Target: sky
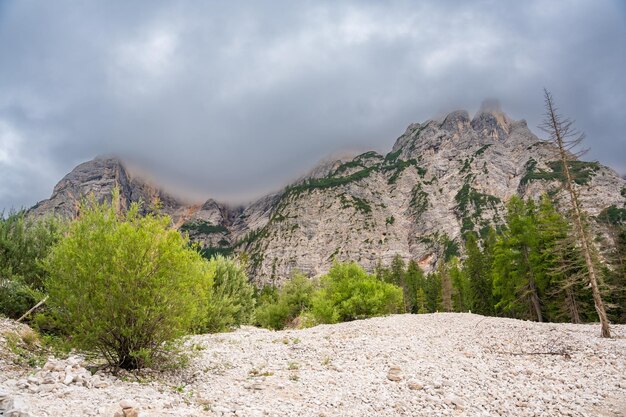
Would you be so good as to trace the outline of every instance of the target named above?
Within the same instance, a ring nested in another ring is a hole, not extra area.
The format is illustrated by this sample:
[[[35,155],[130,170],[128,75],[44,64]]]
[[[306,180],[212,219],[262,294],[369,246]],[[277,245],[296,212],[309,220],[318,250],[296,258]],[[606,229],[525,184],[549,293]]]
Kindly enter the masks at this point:
[[[476,112],[484,99],[496,99],[513,119],[525,119],[536,134],[543,114],[543,87],[550,89],[562,113],[576,120],[576,127],[586,132],[587,159],[597,160],[626,175],[626,2],[619,0],[437,1],[131,1],[0,0],[0,209],[28,207],[50,195],[55,184],[76,165],[102,154],[117,154],[173,189],[195,199],[213,198],[238,204],[278,189],[310,170],[318,161],[338,152],[376,150],[386,153],[411,122],[422,122],[458,108]]]

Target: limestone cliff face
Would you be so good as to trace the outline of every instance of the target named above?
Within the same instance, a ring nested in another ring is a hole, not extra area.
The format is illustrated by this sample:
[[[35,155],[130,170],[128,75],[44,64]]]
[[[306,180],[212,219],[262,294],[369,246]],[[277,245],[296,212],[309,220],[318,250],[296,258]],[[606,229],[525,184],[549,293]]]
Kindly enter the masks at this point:
[[[498,110],[483,110],[471,119],[466,111],[453,112],[443,120],[410,125],[387,155],[369,152],[331,166],[324,176],[315,175],[288,188],[277,197],[266,225],[256,229],[252,239],[241,241],[236,250],[248,252],[252,274],[258,282],[281,281],[295,269],[314,276],[326,272],[334,260],[356,260],[368,269],[373,269],[378,261],[387,265],[397,253],[405,259],[416,259],[425,270],[431,270],[440,257],[462,251],[462,234],[471,230],[484,235],[489,226],[502,224],[507,200],[514,195],[537,198],[545,192],[564,204],[567,197],[561,186],[562,166],[553,145],[539,140],[528,128],[525,121],[513,121]],[[575,161],[572,166],[585,208],[594,217],[611,204],[622,208],[626,200],[621,192],[626,184],[615,172],[599,164]]]
[[[395,255],[417,260],[424,269],[431,270],[440,257],[462,252],[462,235],[469,230],[483,235],[490,226],[502,224],[507,200],[513,195],[536,198],[546,192],[563,205],[568,199],[561,186],[562,166],[553,145],[538,139],[528,128],[525,121],[514,121],[496,108],[483,108],[472,120],[466,111],[453,112],[443,119],[411,124],[386,156],[369,151],[352,158],[332,158],[322,163],[310,173],[282,191],[264,197],[246,207],[230,207],[210,199],[202,205],[186,205],[130,176],[118,159],[97,159],[78,166],[56,186],[51,199],[40,203],[32,209],[36,214],[51,211],[65,215],[73,215],[80,196],[93,192],[97,199],[106,199],[115,184],[119,186],[126,201],[151,201],[157,195],[163,203],[163,211],[173,216],[175,224],[203,246],[207,255],[216,253],[237,254],[247,258],[251,277],[257,284],[283,281],[295,270],[314,276],[326,272],[334,260],[355,260],[368,269],[373,269],[377,263],[388,264]],[[596,216],[609,206],[626,207],[626,181],[610,169],[597,163],[574,161],[571,165],[583,203],[590,215]]]
[[[99,157],[93,160],[80,164],[69,173],[55,186],[51,198],[36,204],[29,212],[35,216],[51,213],[65,217],[73,217],[77,214],[80,202],[83,198],[93,195],[97,201],[110,200],[111,194],[115,187],[119,187],[122,206],[128,207],[133,202],[143,201],[144,210],[149,210],[151,205],[158,200],[161,206],[161,211],[170,215],[177,220],[185,214],[186,208],[183,203],[142,179],[132,177],[124,165],[119,159],[112,157]]]

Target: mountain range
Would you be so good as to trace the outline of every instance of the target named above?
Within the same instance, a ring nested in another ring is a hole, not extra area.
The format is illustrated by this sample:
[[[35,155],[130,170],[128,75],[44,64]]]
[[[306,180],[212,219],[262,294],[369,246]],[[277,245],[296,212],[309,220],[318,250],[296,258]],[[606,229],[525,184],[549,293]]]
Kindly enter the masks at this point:
[[[150,210],[150,203],[158,199],[161,211],[172,217],[174,225],[200,244],[206,256],[217,253],[236,254],[246,258],[250,275],[256,284],[279,283],[296,270],[312,276],[326,272],[334,260],[354,260],[370,271],[379,263],[387,266],[396,255],[416,260],[425,271],[432,270],[440,258],[463,253],[463,234],[469,231],[484,235],[490,226],[497,227],[503,223],[508,199],[515,194],[523,198],[536,198],[547,192],[562,209],[567,197],[562,187],[563,168],[554,145],[534,135],[523,120],[513,120],[498,109],[484,107],[472,118],[463,110],[450,113],[443,119],[410,124],[386,155],[371,151],[353,157],[331,158],[321,163],[309,173],[280,191],[265,196],[247,205],[233,206],[209,199],[202,204],[188,204],[132,173],[119,158],[101,157],[79,165],[55,186],[51,198],[35,205],[30,212],[36,215],[54,213],[67,217],[75,216],[81,199],[92,192],[98,200],[106,200],[115,186],[120,188],[123,205],[143,200],[145,210]],[[620,208],[626,207],[626,180],[611,169],[598,163],[573,160],[570,165],[584,207],[593,219],[613,206]]]

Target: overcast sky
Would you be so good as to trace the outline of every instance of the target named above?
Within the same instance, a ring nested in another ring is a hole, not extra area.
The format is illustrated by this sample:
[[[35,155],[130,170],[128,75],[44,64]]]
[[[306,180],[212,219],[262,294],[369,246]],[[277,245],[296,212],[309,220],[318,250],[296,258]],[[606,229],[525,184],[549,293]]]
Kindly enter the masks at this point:
[[[448,111],[464,107],[473,114],[485,98],[499,98],[504,111],[516,119],[525,118],[536,133],[543,109],[542,87],[550,88],[563,114],[577,120],[577,127],[587,133],[588,158],[596,159],[626,174],[626,2],[618,0],[558,1],[340,1],[227,1],[4,1],[0,1],[0,208],[27,206],[48,197],[57,181],[79,163],[101,154],[119,154],[158,174],[159,180],[187,188],[199,195],[230,201],[249,199],[278,188],[309,170],[317,161],[337,151],[374,149],[385,153],[410,122],[421,122]]]

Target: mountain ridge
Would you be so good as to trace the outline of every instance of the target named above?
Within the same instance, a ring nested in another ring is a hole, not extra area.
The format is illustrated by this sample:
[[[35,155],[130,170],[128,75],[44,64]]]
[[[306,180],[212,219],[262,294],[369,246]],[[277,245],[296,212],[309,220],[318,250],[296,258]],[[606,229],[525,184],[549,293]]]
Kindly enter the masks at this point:
[[[158,197],[162,205],[162,211],[172,216],[174,223],[204,248],[205,254],[245,254],[251,275],[257,284],[280,283],[296,269],[313,276],[326,272],[334,259],[358,261],[371,271],[377,263],[388,264],[395,255],[417,260],[424,269],[431,270],[439,258],[462,253],[463,234],[472,231],[483,236],[488,227],[502,225],[506,201],[514,195],[532,199],[548,192],[559,205],[566,197],[560,187],[561,166],[554,145],[540,139],[531,132],[524,120],[514,121],[497,107],[482,107],[472,119],[464,109],[452,112],[442,119],[410,124],[385,156],[372,150],[353,157],[327,158],[302,177],[280,191],[266,195],[247,205],[232,206],[209,199],[202,204],[188,205],[136,177],[130,176],[119,159],[96,159],[80,165],[57,184],[50,199],[37,204],[31,211],[36,214],[51,212],[73,216],[71,209],[82,196],[94,191],[97,199],[103,200],[117,183],[126,204],[140,200],[149,202]],[[595,162],[573,161],[572,167],[583,204],[593,217],[612,206],[623,207],[626,202],[626,182],[613,170]],[[585,191],[594,188],[593,196]]]

